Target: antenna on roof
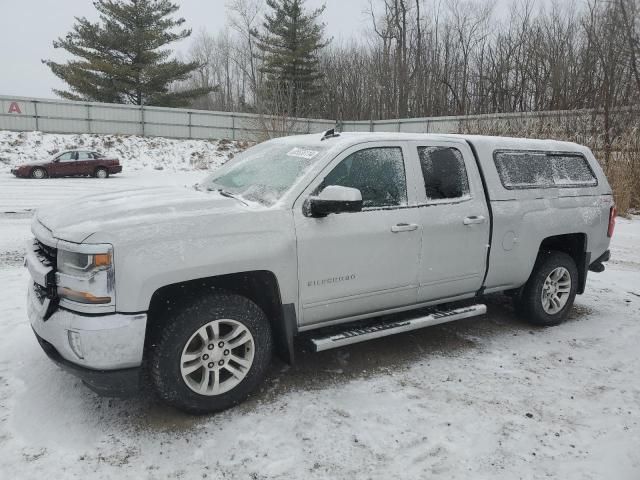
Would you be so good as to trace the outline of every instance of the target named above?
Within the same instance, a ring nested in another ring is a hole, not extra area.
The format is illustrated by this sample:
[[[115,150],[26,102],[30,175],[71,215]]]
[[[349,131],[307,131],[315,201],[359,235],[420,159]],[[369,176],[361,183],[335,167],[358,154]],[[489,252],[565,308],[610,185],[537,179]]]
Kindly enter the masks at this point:
[[[335,131],[335,127],[324,132],[323,133],[321,138],[321,142],[330,138],[338,137],[341,135]]]

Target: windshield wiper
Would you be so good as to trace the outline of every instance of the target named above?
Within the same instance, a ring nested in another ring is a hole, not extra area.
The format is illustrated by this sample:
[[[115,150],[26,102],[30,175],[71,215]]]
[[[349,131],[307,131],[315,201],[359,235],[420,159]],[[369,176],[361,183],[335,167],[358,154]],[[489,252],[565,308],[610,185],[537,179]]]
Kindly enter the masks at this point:
[[[237,200],[242,203],[246,206],[249,206],[249,204],[239,196],[232,193],[226,190],[217,188],[209,188],[206,190],[210,191],[214,191],[225,197],[230,198]]]

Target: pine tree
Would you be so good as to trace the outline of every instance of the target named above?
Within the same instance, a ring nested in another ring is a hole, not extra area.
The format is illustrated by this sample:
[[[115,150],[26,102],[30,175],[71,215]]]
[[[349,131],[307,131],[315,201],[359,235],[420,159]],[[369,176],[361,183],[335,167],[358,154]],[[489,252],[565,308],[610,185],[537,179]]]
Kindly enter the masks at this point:
[[[78,58],[62,64],[49,60],[42,60],[54,73],[68,84],[69,90],[53,90],[58,95],[69,100],[85,100],[118,103],[131,103],[139,105],[178,106],[186,105],[190,99],[210,93],[210,87],[176,91],[170,90],[174,82],[185,80],[198,65],[194,62],[186,63],[170,58],[172,51],[162,47],[191,35],[191,29],[184,29],[174,32],[174,28],[182,26],[186,20],[172,17],[180,7],[169,0],[96,0],[94,5],[100,14],[100,22],[93,23],[84,18],[77,18],[72,30],[65,37],[53,42],[54,48],[62,48]]]
[[[267,102],[270,108],[292,115],[307,113],[319,91],[319,84],[323,75],[319,67],[318,52],[330,42],[323,40],[324,24],[318,23],[318,19],[325,9],[324,5],[308,14],[304,9],[304,0],[265,0],[271,12],[265,16],[264,33],[255,32],[263,64],[260,70],[265,77],[261,95]]]

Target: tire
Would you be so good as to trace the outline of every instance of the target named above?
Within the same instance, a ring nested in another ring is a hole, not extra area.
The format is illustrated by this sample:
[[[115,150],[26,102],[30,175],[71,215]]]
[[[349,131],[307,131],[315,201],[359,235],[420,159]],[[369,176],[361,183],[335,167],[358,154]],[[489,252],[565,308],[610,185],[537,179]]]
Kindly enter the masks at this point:
[[[104,179],[108,178],[109,174],[108,170],[102,167],[99,167],[98,169],[97,167],[94,173],[94,177],[97,178]]]
[[[253,302],[243,296],[220,292],[197,298],[187,306],[181,308],[165,323],[156,343],[149,353],[150,376],[153,388],[162,401],[187,413],[200,414],[222,411],[236,405],[244,400],[261,384],[271,361],[273,347],[270,323],[263,311]],[[218,336],[214,329],[214,325],[218,325]],[[225,341],[234,343],[231,349]],[[245,329],[241,334],[235,333]]]
[[[35,167],[37,168],[32,169],[30,176],[34,179],[43,179],[47,177],[47,173],[45,169],[40,167]]]
[[[516,311],[524,315],[530,323],[543,326],[552,326],[561,323],[566,317],[571,309],[575,299],[578,283],[578,270],[572,257],[565,253],[556,251],[540,252],[532,273],[520,296],[516,301]]]

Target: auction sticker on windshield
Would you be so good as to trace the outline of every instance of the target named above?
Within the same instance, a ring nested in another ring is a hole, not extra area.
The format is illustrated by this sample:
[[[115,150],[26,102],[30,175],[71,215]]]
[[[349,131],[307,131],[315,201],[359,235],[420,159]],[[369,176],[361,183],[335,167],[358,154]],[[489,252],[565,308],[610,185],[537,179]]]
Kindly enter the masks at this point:
[[[296,147],[287,153],[287,156],[297,157],[307,159],[311,159],[315,157],[320,152],[316,151],[307,149],[298,148]]]

